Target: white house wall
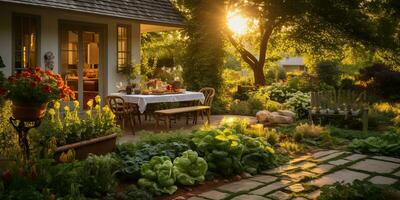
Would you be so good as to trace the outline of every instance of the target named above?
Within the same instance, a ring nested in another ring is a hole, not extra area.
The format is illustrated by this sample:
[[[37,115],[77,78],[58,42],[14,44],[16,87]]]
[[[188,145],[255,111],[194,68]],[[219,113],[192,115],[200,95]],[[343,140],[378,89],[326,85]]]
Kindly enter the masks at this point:
[[[103,90],[105,94],[111,93],[117,91],[116,86],[118,82],[122,82],[126,79],[123,74],[117,72],[116,68],[117,60],[116,55],[117,57],[117,29],[116,31],[117,24],[130,24],[132,28],[132,52],[132,60],[136,62],[140,62],[140,24],[133,21],[116,18],[65,11],[56,9],[17,5],[4,3],[0,3],[0,56],[3,58],[4,64],[8,67],[2,70],[7,77],[12,73],[12,14],[17,13],[30,14],[40,16],[41,20],[40,43],[39,47],[40,51],[40,66],[44,66],[44,54],[50,50],[55,56],[54,62],[55,62],[54,72],[59,72],[59,20],[66,20],[93,23],[107,25],[106,58],[106,74],[104,75],[99,74],[100,77],[104,77],[108,80],[102,80],[105,84]]]

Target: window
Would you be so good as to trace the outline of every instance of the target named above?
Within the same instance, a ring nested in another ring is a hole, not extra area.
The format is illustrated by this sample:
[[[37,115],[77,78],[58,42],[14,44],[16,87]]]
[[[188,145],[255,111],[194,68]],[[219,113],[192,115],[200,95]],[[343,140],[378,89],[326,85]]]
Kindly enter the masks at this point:
[[[131,41],[130,26],[128,25],[118,25],[117,28],[117,69],[120,73],[122,71],[130,64],[131,60],[131,50],[130,45]]]
[[[29,15],[15,14],[12,20],[13,25],[14,53],[14,69],[18,70],[32,66],[38,66],[39,57],[38,46],[38,41],[40,26],[40,17],[36,16]]]

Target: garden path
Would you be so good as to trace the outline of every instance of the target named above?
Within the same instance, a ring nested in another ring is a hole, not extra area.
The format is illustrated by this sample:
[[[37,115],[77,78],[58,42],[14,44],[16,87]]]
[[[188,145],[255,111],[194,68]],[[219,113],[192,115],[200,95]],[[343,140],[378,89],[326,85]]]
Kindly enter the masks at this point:
[[[142,119],[142,125],[135,128],[136,132],[134,136],[130,130],[125,130],[123,136],[119,137],[117,142],[120,143],[131,142],[137,140],[141,135],[146,134],[146,131],[150,131],[159,132],[166,131],[166,127],[162,125],[158,128],[155,126],[155,122],[153,118],[151,121],[144,121],[143,117]],[[224,118],[234,118],[247,119],[251,125],[257,122],[257,118],[249,116],[227,115],[212,115],[210,118],[211,123],[209,124],[213,127],[217,127]],[[177,120],[177,124],[173,123],[172,126],[171,131],[178,130],[190,130],[194,128],[202,126],[205,122],[206,118],[202,119],[199,117],[197,126],[192,124],[186,125],[185,120],[186,119],[183,119]]]
[[[213,190],[205,192],[189,198],[189,200],[219,200],[223,199],[242,200],[265,200],[276,199],[283,200],[292,199],[299,200],[316,199],[321,193],[320,188],[324,185],[329,185],[335,182],[343,182],[348,183],[357,179],[371,182],[377,184],[391,185],[400,182],[400,159],[396,158],[381,156],[370,156],[335,150],[323,150],[312,154],[311,153],[291,160],[289,164],[262,172],[262,174],[218,187]]]

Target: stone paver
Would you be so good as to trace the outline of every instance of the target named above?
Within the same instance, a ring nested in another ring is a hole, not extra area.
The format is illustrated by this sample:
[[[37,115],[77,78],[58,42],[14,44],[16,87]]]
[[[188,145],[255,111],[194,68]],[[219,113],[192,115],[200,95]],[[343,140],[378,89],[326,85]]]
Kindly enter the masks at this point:
[[[313,157],[309,155],[303,155],[305,156],[301,156],[297,158],[293,159],[288,162],[291,164],[297,163],[299,162],[308,160],[312,160]]]
[[[191,197],[187,200],[207,200],[207,199],[200,197]]]
[[[311,168],[316,166],[318,164],[314,163],[305,161],[303,162],[301,162],[295,165],[296,167],[301,169],[303,170]]]
[[[350,161],[354,161],[362,159],[368,157],[367,155],[359,154],[353,154],[344,158],[345,159]]]
[[[397,163],[400,163],[400,159],[398,158],[389,157],[385,156],[373,156],[372,158],[380,160],[389,161]]]
[[[320,196],[321,192],[320,190],[315,190],[317,191],[314,191],[308,194],[308,198],[314,200],[318,198]]]
[[[294,184],[292,185],[287,187],[286,190],[293,191],[291,192],[298,193],[304,191],[304,188],[302,184]]]
[[[309,182],[310,184],[315,185],[320,187],[324,185],[328,185],[338,182],[350,183],[357,179],[359,180],[363,180],[370,176],[367,174],[362,173],[349,170],[345,169],[342,170],[338,171],[331,174],[328,174],[320,178],[313,180]]]
[[[260,195],[263,196],[275,190],[283,188],[287,186],[290,182],[291,181],[282,180],[277,182],[276,182],[260,188],[256,190],[250,192],[250,194]]]
[[[374,184],[387,185],[391,185],[397,182],[399,180],[391,178],[382,176],[375,176],[373,177],[369,180],[369,181]]]
[[[296,197],[291,200],[309,200],[307,198],[301,197]]]
[[[220,190],[229,192],[234,193],[248,191],[258,187],[264,184],[259,182],[254,181],[244,180],[245,181],[241,181],[232,183],[225,185],[222,186],[218,188]]]
[[[281,173],[283,172],[292,170],[298,168],[294,165],[282,165],[284,166],[280,166],[272,169],[267,170],[262,172],[262,174],[276,174]]]
[[[390,173],[394,171],[396,169],[400,167],[400,164],[395,163],[391,162],[381,161],[379,160],[368,159],[361,161],[349,167],[349,168],[358,170],[371,172],[382,173]]]
[[[256,176],[252,178],[251,178],[248,180],[256,181],[264,183],[267,183],[265,184],[270,183],[275,181],[279,178],[273,176],[267,175],[263,175],[259,176]]]
[[[394,175],[400,177],[400,171],[397,172],[392,175]]]
[[[315,160],[318,162],[322,162],[338,157],[344,154],[345,153],[347,152],[335,152],[337,153],[330,154],[326,156],[318,158],[318,159]]]
[[[314,177],[315,175],[315,174],[305,171],[301,171],[299,172],[291,173],[283,174],[286,176],[290,178],[290,180],[292,180],[296,182],[301,180],[307,177]]]
[[[319,165],[316,167],[310,170],[312,172],[317,174],[321,174],[329,172],[331,169],[335,167],[334,165],[326,164],[323,164]]]
[[[244,194],[246,195],[241,195],[233,198],[232,200],[268,200],[270,199],[261,196],[255,195],[248,195]]]
[[[203,193],[199,195],[198,196],[214,200],[220,200],[225,198],[230,195],[229,194],[221,192],[215,190],[211,190],[213,191],[210,191]]]
[[[329,150],[325,151],[320,151],[318,152],[313,154],[312,157],[317,158],[318,158],[334,153],[339,152],[336,150]]]
[[[270,197],[271,199],[282,200],[286,200],[290,198],[290,195],[286,193],[281,191],[276,191],[278,192],[275,192],[267,197]]]
[[[343,165],[351,161],[343,159],[342,159],[337,160],[331,161],[330,161],[327,163],[338,166]]]

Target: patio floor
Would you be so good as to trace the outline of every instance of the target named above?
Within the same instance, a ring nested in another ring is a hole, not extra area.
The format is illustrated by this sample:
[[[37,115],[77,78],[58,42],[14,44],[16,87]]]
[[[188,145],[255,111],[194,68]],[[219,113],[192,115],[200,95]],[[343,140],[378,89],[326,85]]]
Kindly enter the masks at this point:
[[[292,199],[300,200],[315,199],[321,194],[320,188],[324,185],[330,185],[336,182],[343,182],[348,183],[357,179],[371,182],[375,184],[390,185],[399,183],[400,179],[400,159],[396,158],[381,156],[370,156],[335,150],[325,150],[293,159],[288,165],[265,171],[262,174],[218,187],[210,191],[198,194],[188,199],[191,200],[218,200],[222,199],[243,200],[264,200],[277,199],[281,200]]]
[[[123,136],[118,138],[118,143],[122,143],[134,141],[138,138],[143,134],[146,134],[147,131],[158,132],[164,132],[168,131],[166,127],[163,122],[160,122],[160,127],[158,128],[156,127],[156,123],[154,119],[147,121],[146,122],[142,116],[142,125],[135,128],[135,134],[132,134],[131,130],[129,129],[124,130],[124,132]],[[190,125],[186,125],[186,121],[184,117],[179,120],[178,119],[176,123],[172,122],[172,127],[169,131],[180,130],[190,130],[194,128],[201,127],[206,121],[206,119],[202,120],[201,117],[199,117],[197,125],[194,125],[190,123],[188,124]],[[219,125],[222,119],[227,118],[235,117],[236,118],[246,119],[252,124],[256,123],[257,121],[255,117],[247,116],[225,115],[212,115],[210,118],[211,123],[209,124],[213,127],[215,127]]]

